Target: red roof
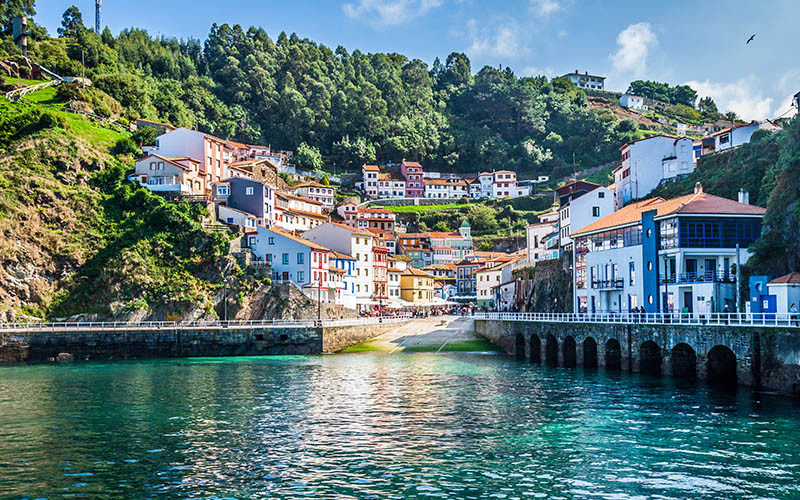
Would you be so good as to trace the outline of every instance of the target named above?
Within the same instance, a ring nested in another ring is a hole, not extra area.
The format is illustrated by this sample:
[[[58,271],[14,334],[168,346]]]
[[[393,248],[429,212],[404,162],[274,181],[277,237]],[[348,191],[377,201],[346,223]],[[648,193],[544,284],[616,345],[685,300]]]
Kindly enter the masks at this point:
[[[377,172],[379,171],[379,167],[376,165],[364,165],[362,168],[363,170],[368,171],[372,171]]]
[[[767,283],[769,284],[800,284],[800,272],[793,272],[786,275],[779,277]]]

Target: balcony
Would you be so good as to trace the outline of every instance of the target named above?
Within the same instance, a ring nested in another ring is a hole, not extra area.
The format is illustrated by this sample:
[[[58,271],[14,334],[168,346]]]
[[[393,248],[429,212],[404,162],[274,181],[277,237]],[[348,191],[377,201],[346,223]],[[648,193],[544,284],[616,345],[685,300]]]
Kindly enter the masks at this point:
[[[685,284],[708,283],[717,283],[736,284],[736,275],[728,272],[720,272],[708,271],[701,273],[690,273],[672,274],[660,277],[660,284]]]
[[[624,279],[620,278],[619,279],[603,280],[592,280],[592,288],[602,290],[619,290],[624,288]]]

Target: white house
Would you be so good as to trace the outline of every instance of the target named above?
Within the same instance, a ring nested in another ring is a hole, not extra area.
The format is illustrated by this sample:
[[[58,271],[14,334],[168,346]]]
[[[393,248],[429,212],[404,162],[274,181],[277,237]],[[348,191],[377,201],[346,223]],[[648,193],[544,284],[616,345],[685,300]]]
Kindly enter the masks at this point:
[[[285,282],[292,281],[310,298],[324,302],[335,302],[335,297],[329,285],[330,250],[320,245],[295,236],[290,233],[276,227],[268,228],[258,225],[255,233],[248,233],[248,243],[256,258],[270,263],[273,271],[273,280]]]
[[[390,169],[385,172],[379,172],[378,177],[378,198],[383,199],[400,199],[406,197],[406,180],[399,171],[398,169]]]
[[[330,258],[330,271],[336,276],[334,286],[336,290],[336,303],[350,309],[357,309],[356,294],[356,261],[354,257],[340,252],[332,251]]]
[[[516,173],[511,171],[503,170],[494,172],[493,171],[492,198],[496,198],[515,197],[519,196],[517,185]]]
[[[569,200],[559,208],[559,245],[562,249],[571,250],[572,242],[569,234],[576,232],[590,224],[614,212],[613,192],[604,186],[597,186],[592,190],[581,194],[577,197]]]
[[[255,230],[258,223],[258,219],[255,215],[225,205],[219,204],[216,207],[218,220],[227,224],[246,228],[249,230]]]
[[[589,75],[588,72],[579,73],[577,69],[574,73],[569,73],[562,76],[568,78],[576,87],[587,90],[604,90],[604,83],[605,77],[594,75]]]
[[[202,162],[202,168],[206,173],[208,184],[218,182],[231,176],[228,164],[235,160],[233,150],[226,147],[226,141],[222,139],[200,132],[181,127],[161,135],[157,138],[153,152],[165,157],[187,157],[194,158]]]
[[[793,304],[797,307],[796,311],[800,311],[800,273],[794,272],[775,279],[767,283],[769,294],[776,296],[776,311],[779,313],[789,313]]]
[[[378,186],[380,170],[377,165],[365,165],[362,166],[362,172],[363,182],[362,189],[367,196],[371,198],[378,198]]]
[[[135,172],[127,178],[135,180],[152,191],[171,192],[187,195],[204,195],[206,191],[206,182],[205,173],[197,160],[187,157],[164,157],[157,154],[150,154],[137,160],[135,164]]]
[[[355,286],[356,304],[360,307],[372,305],[373,282],[373,236],[369,233],[343,224],[328,222],[308,231],[303,234],[303,238],[316,243],[337,252],[352,256],[355,260]]]
[[[630,94],[625,94],[620,97],[619,102],[622,107],[633,109],[643,110],[647,110],[648,106],[644,104],[644,99],[643,97]]]
[[[748,249],[760,236],[764,209],[747,204],[746,196],[741,196],[739,202],[704,193],[699,184],[692,194],[669,200],[657,198],[634,202],[572,234],[575,248],[574,283],[575,311],[580,312],[607,312],[624,313],[643,306],[647,312],[683,313],[699,316],[724,311],[726,305],[731,313],[736,311],[736,266],[747,262],[750,255]]]
[[[540,222],[532,224],[526,226],[526,231],[528,263],[532,265],[540,261],[545,260],[546,248],[546,236],[547,236],[558,230],[558,225],[551,222]]]
[[[744,125],[738,125],[718,131],[702,139],[702,155],[718,152],[734,148],[750,142],[751,137],[756,130],[765,130],[769,132],[775,132],[781,130],[781,128],[769,120],[755,121]]]
[[[275,196],[274,224],[289,231],[306,231],[325,223],[328,219],[327,215],[322,213],[322,203],[314,200],[276,191]]]
[[[332,210],[335,203],[335,187],[328,186],[315,182],[306,182],[288,188],[288,191],[297,196],[320,202],[325,209]]]
[[[694,170],[693,141],[688,138],[676,138],[663,135],[657,135],[627,143],[620,148],[622,164],[614,170],[615,182],[615,207],[617,211],[632,200],[644,198],[664,181],[687,175]]]

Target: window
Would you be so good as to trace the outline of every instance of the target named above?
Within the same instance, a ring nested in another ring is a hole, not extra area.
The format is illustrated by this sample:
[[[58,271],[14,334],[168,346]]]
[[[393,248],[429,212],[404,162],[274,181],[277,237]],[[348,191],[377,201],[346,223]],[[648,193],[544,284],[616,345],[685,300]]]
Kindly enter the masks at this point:
[[[592,213],[593,217],[599,217],[600,215],[600,207],[594,206],[596,207],[592,207]]]
[[[269,237],[268,239],[268,243],[269,245],[273,245],[275,244],[274,241],[274,237]]]
[[[254,190],[253,187],[246,187],[245,192],[246,195],[252,195],[254,194]]]
[[[605,196],[605,192],[600,191],[598,194],[598,198],[603,199]]]
[[[635,285],[635,279],[636,275],[635,268],[635,263],[630,261],[629,266],[629,283],[631,286]]]
[[[282,264],[284,265],[288,265],[289,263],[289,254],[287,253],[283,253],[282,256]]]
[[[300,252],[298,253],[297,254],[297,263],[300,264],[304,264],[304,253]]]
[[[301,282],[301,284],[304,280],[304,272],[302,271],[298,271],[297,278],[298,282]]]

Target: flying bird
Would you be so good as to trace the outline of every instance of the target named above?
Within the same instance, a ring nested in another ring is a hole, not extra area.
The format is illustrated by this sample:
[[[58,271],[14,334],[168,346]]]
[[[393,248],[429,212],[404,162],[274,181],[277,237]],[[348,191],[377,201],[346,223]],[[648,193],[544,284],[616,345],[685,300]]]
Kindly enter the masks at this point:
[[[754,34],[747,40],[746,44],[748,44],[752,41],[753,41],[756,35]]]

